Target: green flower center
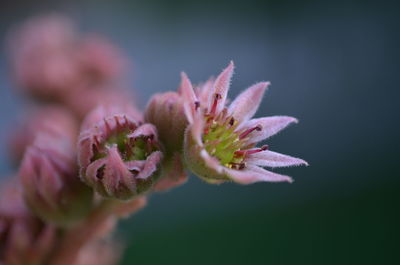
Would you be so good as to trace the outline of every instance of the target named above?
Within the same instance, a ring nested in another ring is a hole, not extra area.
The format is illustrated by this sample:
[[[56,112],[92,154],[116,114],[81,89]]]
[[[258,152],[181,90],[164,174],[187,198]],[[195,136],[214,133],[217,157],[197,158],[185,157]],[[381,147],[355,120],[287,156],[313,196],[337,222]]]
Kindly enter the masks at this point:
[[[203,142],[205,143],[205,147],[208,153],[218,159],[222,165],[231,168],[237,167],[241,167],[244,159],[244,155],[235,153],[236,151],[240,150],[245,146],[244,142],[240,140],[238,133],[234,132],[237,126],[236,124],[230,125],[230,123],[225,121],[222,122],[217,120],[212,119],[207,125],[203,135]]]
[[[130,124],[124,124],[127,126],[120,126],[113,128],[111,128],[107,125],[109,129],[107,134],[104,135],[105,141],[100,142],[96,140],[97,144],[95,148],[94,156],[91,161],[93,161],[107,156],[107,149],[115,145],[116,145],[119,152],[123,161],[145,160],[151,153],[158,150],[156,145],[153,140],[154,136],[153,135],[147,136],[141,136],[133,138],[128,136],[137,128],[136,125]]]
[[[227,116],[227,110],[225,107],[218,115],[216,112],[216,107],[218,102],[222,97],[217,93],[214,98],[214,102],[210,112],[204,115],[205,123],[205,127],[202,138],[205,148],[210,155],[218,159],[223,166],[235,169],[245,169],[245,164],[244,162],[247,155],[265,150],[266,150],[267,146],[260,148],[249,150],[255,146],[255,143],[249,143],[248,139],[251,132],[262,130],[261,126],[258,125],[252,128],[243,129],[237,130],[238,125],[238,121],[231,116]]]

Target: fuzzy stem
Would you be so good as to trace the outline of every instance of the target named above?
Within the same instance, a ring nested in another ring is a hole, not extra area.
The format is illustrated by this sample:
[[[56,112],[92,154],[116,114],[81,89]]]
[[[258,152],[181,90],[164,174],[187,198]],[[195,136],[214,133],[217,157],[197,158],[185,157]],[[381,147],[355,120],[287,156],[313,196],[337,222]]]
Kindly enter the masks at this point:
[[[74,264],[79,255],[81,248],[88,242],[95,239],[96,235],[101,227],[107,219],[113,216],[113,212],[111,209],[120,202],[112,200],[103,200],[92,212],[85,221],[75,227],[65,231],[64,237],[56,254],[51,263],[51,264],[56,265],[69,265]]]

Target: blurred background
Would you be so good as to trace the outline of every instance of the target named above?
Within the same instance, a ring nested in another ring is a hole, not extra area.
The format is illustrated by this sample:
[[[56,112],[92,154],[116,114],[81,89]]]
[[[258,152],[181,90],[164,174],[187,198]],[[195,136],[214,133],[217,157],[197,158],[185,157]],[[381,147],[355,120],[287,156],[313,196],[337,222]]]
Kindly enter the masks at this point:
[[[303,158],[310,163],[310,167],[283,169],[278,171],[296,178],[294,184],[278,184],[264,183],[247,186],[228,184],[211,186],[193,177],[184,185],[166,193],[153,195],[148,206],[136,215],[121,222],[118,235],[127,245],[122,265],[135,264],[397,264],[398,254],[399,168],[399,119],[399,77],[398,70],[399,24],[398,7],[382,1],[186,1],[180,0],[160,1],[106,0],[60,1],[42,1],[2,0],[0,12],[0,38],[3,42],[9,28],[31,16],[55,10],[74,18],[81,30],[106,35],[127,54],[133,65],[129,84],[141,108],[154,92],[177,89],[180,71],[184,70],[195,83],[206,80],[209,76],[218,74],[232,58],[237,66],[232,85],[231,98],[256,81],[267,80],[273,82],[256,116],[287,115],[298,117],[301,122],[267,141],[272,150]],[[0,55],[0,145],[6,146],[7,136],[22,110],[23,101],[12,88],[6,61],[7,55],[3,51]],[[4,147],[0,153],[2,175],[7,176],[13,173]]]

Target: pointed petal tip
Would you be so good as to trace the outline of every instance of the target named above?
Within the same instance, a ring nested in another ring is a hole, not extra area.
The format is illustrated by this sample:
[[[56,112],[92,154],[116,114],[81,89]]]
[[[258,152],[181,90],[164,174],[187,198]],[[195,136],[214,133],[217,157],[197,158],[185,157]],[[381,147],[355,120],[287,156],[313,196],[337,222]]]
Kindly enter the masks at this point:
[[[271,84],[271,82],[269,81],[263,81],[258,83],[261,85],[263,85],[261,86],[265,89],[268,89]]]
[[[183,71],[182,70],[180,74],[182,80],[183,79],[188,79],[188,78],[187,74]]]
[[[228,65],[227,68],[226,66],[222,72],[223,73],[230,73],[228,74],[232,75],[234,71],[235,65],[233,61],[234,60],[231,60]]]

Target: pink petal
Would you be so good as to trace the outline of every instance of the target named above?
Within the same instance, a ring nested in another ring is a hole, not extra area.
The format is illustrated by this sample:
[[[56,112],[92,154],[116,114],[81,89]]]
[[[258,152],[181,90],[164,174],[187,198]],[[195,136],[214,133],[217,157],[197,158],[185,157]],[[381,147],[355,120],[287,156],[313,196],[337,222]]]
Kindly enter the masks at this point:
[[[216,113],[219,113],[225,106],[225,102],[227,98],[227,94],[229,89],[232,76],[233,75],[234,65],[233,61],[230,62],[230,63],[222,72],[217,78],[214,83],[213,90],[210,90],[210,92],[208,96],[208,110],[211,110],[214,101],[215,95],[216,94],[220,94],[221,98],[218,102],[216,110]]]
[[[193,123],[193,116],[196,111],[195,105],[198,100],[194,92],[191,82],[187,76],[183,71],[181,74],[181,84],[178,90],[178,92],[182,95],[184,102],[184,111],[189,123]]]
[[[209,92],[212,88],[213,85],[215,81],[216,80],[212,77],[205,82],[206,83],[200,84],[195,88],[195,92],[197,96],[199,101],[202,102],[207,103],[208,101],[208,96]]]
[[[151,135],[156,138],[154,139],[157,141],[156,136],[157,138],[157,130],[154,125],[147,123],[146,123],[137,128],[134,132],[128,135],[128,138],[136,138],[142,136],[149,136]]]
[[[134,171],[138,171],[138,172],[144,167],[145,161],[146,160],[135,160],[131,161],[125,162],[126,167],[131,171],[134,170]]]
[[[287,116],[273,116],[271,117],[266,117],[257,119],[253,119],[249,121],[242,127],[245,128],[252,128],[258,125],[262,127],[261,131],[254,131],[249,135],[250,137],[248,141],[253,143],[261,141],[270,137],[276,134],[288,126],[289,124],[298,122],[299,121],[295,118]]]
[[[268,82],[260,82],[250,87],[240,94],[229,106],[228,113],[234,117],[234,118],[240,122],[246,121],[253,117],[257,110],[261,102],[264,93],[270,83]]]
[[[119,186],[121,185],[133,191],[136,185],[134,178],[132,174],[126,167],[119,153],[117,146],[113,145],[108,151],[108,156],[107,154],[106,160],[107,160],[104,172],[104,176],[102,181],[105,189],[109,195],[112,195],[119,190]]]
[[[226,174],[230,176],[233,181],[242,184],[250,184],[258,182],[287,182],[291,183],[294,181],[291,177],[271,172],[257,166],[252,165],[248,165],[245,170],[240,170],[226,169]]]
[[[146,179],[152,175],[157,169],[160,162],[162,158],[162,154],[160,151],[156,151],[152,153],[151,154],[151,155],[147,157],[146,161],[143,168],[136,177],[138,179]]]
[[[94,161],[87,167],[86,172],[82,172],[82,176],[81,176],[84,180],[86,182],[91,186],[98,184],[96,183],[102,181],[98,178],[97,177],[98,170],[106,164],[106,158],[102,158]]]
[[[202,136],[204,129],[204,119],[201,113],[199,112],[195,114],[194,119],[194,123],[187,128],[187,130],[191,133],[192,137],[198,146],[201,147],[203,146]]]
[[[246,161],[249,163],[256,165],[262,166],[273,167],[282,167],[295,166],[304,165],[308,166],[307,162],[301,159],[282,154],[275,152],[267,150],[262,152],[251,154]]]

